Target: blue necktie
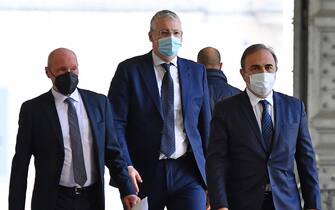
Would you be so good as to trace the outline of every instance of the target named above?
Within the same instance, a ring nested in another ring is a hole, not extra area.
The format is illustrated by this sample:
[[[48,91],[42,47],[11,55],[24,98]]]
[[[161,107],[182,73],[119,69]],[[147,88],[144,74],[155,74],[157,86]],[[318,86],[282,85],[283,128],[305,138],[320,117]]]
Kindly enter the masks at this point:
[[[272,142],[273,127],[272,120],[271,116],[269,112],[269,102],[265,100],[261,100],[260,102],[263,108],[262,118],[261,121],[262,133],[263,139],[268,151],[270,150],[271,140]]]
[[[84,185],[87,179],[87,176],[84,162],[83,151],[82,143],[81,138],[79,126],[78,119],[75,107],[74,108],[73,101],[75,101],[71,98],[67,98],[64,100],[68,105],[68,118],[70,134],[70,138],[72,154],[73,169],[75,182],[81,186],[85,186]]]
[[[173,82],[172,78],[170,74],[170,68],[171,64],[169,64],[163,63],[165,64],[161,64],[166,71],[163,78],[162,82],[161,91],[161,97],[163,114],[164,120],[162,136],[161,143],[161,151],[166,157],[170,157],[175,151],[175,144],[174,113],[174,93]]]

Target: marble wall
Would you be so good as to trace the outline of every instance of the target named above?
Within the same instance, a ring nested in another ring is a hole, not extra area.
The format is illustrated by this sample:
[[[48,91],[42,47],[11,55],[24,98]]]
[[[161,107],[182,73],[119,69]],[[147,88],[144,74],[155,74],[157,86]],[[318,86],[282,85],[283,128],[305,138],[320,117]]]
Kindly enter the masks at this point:
[[[297,19],[295,23],[300,30],[295,30],[295,33],[300,32],[304,31],[304,26],[306,26],[307,35],[300,34],[300,38],[295,34],[295,62],[296,62],[295,69],[296,72],[294,80],[296,89],[295,94],[299,96],[304,96],[310,124],[310,129],[311,133],[317,153],[320,181],[320,185],[322,192],[322,209],[327,210],[335,210],[335,0],[314,0],[306,1],[308,9],[304,8],[302,0],[296,2],[295,14]],[[306,42],[300,40],[307,37]],[[305,55],[303,49],[308,50]],[[302,77],[306,74],[306,78]],[[299,21],[299,14],[301,19]],[[307,57],[301,57],[307,55]]]

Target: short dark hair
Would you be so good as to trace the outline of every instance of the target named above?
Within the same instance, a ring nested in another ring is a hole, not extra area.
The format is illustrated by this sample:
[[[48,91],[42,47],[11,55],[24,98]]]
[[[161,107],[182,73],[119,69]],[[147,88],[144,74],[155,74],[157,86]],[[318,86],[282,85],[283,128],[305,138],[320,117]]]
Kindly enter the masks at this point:
[[[256,44],[249,46],[243,53],[241,59],[241,68],[244,69],[245,65],[245,61],[247,56],[259,50],[266,50],[271,53],[274,59],[276,67],[277,69],[277,64],[278,62],[277,57],[274,52],[272,48],[270,47],[268,47],[263,44]]]

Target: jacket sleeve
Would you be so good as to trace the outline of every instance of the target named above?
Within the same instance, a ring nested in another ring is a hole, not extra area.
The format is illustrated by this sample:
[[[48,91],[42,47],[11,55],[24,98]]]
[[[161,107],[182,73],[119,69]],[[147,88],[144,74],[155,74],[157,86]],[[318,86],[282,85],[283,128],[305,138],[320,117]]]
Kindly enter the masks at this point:
[[[112,180],[116,183],[122,197],[127,196],[125,195],[135,194],[135,192],[131,182],[128,174],[127,163],[125,159],[119,143],[115,134],[115,131],[111,107],[109,100],[105,98],[106,110],[105,114],[106,118],[105,123],[106,121],[106,130],[105,128],[106,135],[105,158],[105,164],[109,169]]]
[[[301,119],[298,133],[296,149],[296,153],[295,157],[300,181],[301,184],[302,196],[304,200],[304,209],[321,209],[321,204],[318,174],[316,165],[315,154],[312,143],[308,128],[308,124],[306,114],[304,108],[303,102],[300,102]]]
[[[228,207],[228,203],[226,190],[227,170],[229,170],[228,143],[228,135],[226,131],[225,122],[224,117],[222,112],[223,108],[219,105],[222,103],[217,103],[214,109],[214,113],[211,125],[210,137],[207,151],[206,168],[206,172],[208,187],[209,196],[212,209],[217,209],[225,207]]]
[[[24,210],[25,208],[26,191],[27,185],[27,177],[30,160],[32,153],[32,137],[33,139],[32,130],[32,118],[30,115],[29,105],[27,102],[22,105],[21,110],[19,116],[19,125],[15,150],[15,153],[12,162],[9,190],[9,210]]]
[[[211,113],[211,108],[209,94],[207,79],[206,71],[204,67],[202,67],[203,69],[203,87],[204,97],[202,106],[200,111],[198,129],[199,129],[202,141],[203,150],[205,157],[206,155],[207,147],[208,143],[210,127]]]
[[[129,89],[128,85],[129,85],[128,79],[126,71],[121,62],[117,68],[116,72],[112,80],[108,94],[108,97],[111,103],[114,116],[114,123],[117,137],[128,165],[133,165],[128,151],[126,135],[126,129],[128,122],[127,117],[128,119],[129,101]]]

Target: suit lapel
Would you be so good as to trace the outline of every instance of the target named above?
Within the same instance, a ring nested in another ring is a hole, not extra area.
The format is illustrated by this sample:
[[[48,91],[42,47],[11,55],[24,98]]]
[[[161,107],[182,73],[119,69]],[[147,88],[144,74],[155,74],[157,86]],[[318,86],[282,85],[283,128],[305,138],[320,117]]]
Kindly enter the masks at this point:
[[[102,151],[104,148],[103,142],[105,141],[100,141],[98,140],[102,138],[98,135],[101,134],[101,129],[103,128],[100,128],[100,133],[99,130],[99,126],[103,120],[102,116],[100,114],[100,109],[97,104],[93,97],[90,98],[87,93],[87,91],[82,90],[78,88],[79,93],[81,97],[86,111],[90,126],[92,135],[92,142],[94,154],[93,156],[96,167],[97,168],[99,173],[98,173],[101,178],[100,168],[101,167],[100,162],[100,158],[99,151]]]
[[[93,138],[93,142],[94,141],[99,138],[98,137],[97,135],[98,131],[96,119],[96,113],[94,113],[94,109],[95,105],[94,105],[92,100],[89,100],[86,93],[80,89],[78,88],[79,93],[83,101],[90,124]]]
[[[190,74],[190,69],[188,65],[181,59],[179,57],[177,61],[178,65],[178,72],[180,84],[181,93],[182,107],[183,114],[185,117],[185,110],[187,107],[189,96],[189,84],[190,78],[189,80]]]
[[[240,103],[241,109],[248,122],[254,133],[256,137],[257,141],[260,146],[260,147],[262,150],[263,151],[259,153],[263,156],[267,153],[266,151],[266,147],[262,138],[261,132],[256,119],[252,106],[251,106],[249,98],[246,92],[244,91],[241,95],[240,99],[241,97],[242,102]]]
[[[278,143],[278,139],[281,127],[281,122],[283,122],[282,120],[282,116],[285,116],[284,110],[281,108],[284,107],[282,103],[283,103],[283,101],[280,97],[278,93],[274,92],[273,91],[274,107],[274,121],[275,119],[274,128],[274,133],[272,141],[272,148],[271,146],[272,150],[276,145]]]
[[[57,111],[55,104],[55,100],[53,95],[52,94],[51,90],[48,92],[47,93],[44,102],[43,101],[44,105],[45,110],[44,110],[52,128],[55,134],[57,139],[58,139],[58,143],[61,149],[61,151],[64,151],[63,137],[60,123]]]
[[[144,55],[144,62],[140,63],[141,67],[139,69],[140,72],[143,80],[154,103],[162,118],[163,118],[163,116],[161,102],[159,93],[157,83],[155,72],[153,65],[153,61],[151,52],[147,53],[149,54]]]

